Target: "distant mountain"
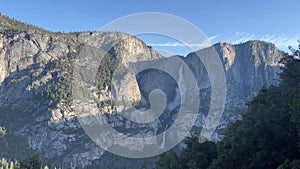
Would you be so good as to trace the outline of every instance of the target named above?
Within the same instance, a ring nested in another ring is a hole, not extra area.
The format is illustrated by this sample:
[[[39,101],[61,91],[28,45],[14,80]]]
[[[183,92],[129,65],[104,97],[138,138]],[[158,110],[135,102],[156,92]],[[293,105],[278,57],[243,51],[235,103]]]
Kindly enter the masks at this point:
[[[152,48],[133,36],[117,32],[90,32],[58,33],[48,31],[16,21],[0,15],[0,126],[5,126],[8,137],[21,139],[24,146],[13,151],[8,151],[16,144],[0,138],[0,143],[13,145],[6,146],[5,150],[0,152],[0,156],[10,156],[14,158],[22,158],[30,153],[29,149],[38,153],[44,160],[54,162],[68,167],[73,166],[85,167],[96,163],[106,152],[98,146],[85,134],[80,125],[77,118],[78,113],[74,107],[72,87],[74,64],[80,61],[83,66],[94,66],[92,60],[80,60],[81,54],[87,54],[93,58],[101,58],[101,64],[97,66],[98,73],[95,80],[97,100],[100,112],[111,114],[125,110],[126,106],[113,104],[112,96],[116,94],[128,101],[130,105],[136,105],[149,106],[148,96],[151,90],[159,88],[166,93],[169,106],[175,102],[177,94],[176,90],[177,86],[175,81],[165,73],[155,70],[144,71],[137,76],[129,65],[144,62],[155,62],[164,64],[175,58],[164,58]],[[245,104],[258,92],[261,87],[278,84],[279,60],[283,55],[273,44],[260,41],[250,41],[242,44],[234,45],[226,43],[219,43],[211,47],[217,51],[223,64],[227,83],[227,100],[224,114],[217,132],[210,139],[217,140],[222,138],[222,130],[226,128],[227,124],[238,119],[245,108]],[[167,126],[171,125],[178,109],[175,105],[172,110],[164,113],[164,120],[154,122],[149,125],[145,124],[139,125],[126,119],[120,115],[111,115],[107,121],[119,131],[130,129],[132,136],[151,136],[161,132]],[[207,72],[201,61],[196,55],[209,55],[209,48],[188,54],[182,59],[191,69],[201,90],[200,94],[205,104],[200,109],[200,113],[195,127],[201,129],[209,104],[210,83]],[[113,71],[121,71],[123,79],[112,85]],[[124,146],[131,144],[124,142]]]

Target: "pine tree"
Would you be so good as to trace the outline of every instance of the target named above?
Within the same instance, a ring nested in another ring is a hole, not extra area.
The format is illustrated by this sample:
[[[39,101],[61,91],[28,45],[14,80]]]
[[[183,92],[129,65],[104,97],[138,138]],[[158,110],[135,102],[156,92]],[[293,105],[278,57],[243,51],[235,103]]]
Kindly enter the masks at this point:
[[[156,162],[157,168],[158,169],[180,169],[180,165],[179,160],[176,154],[172,151],[167,151],[169,152],[164,153],[157,163]]]
[[[289,161],[291,160],[287,160],[276,169],[300,169],[300,161],[299,160]]]

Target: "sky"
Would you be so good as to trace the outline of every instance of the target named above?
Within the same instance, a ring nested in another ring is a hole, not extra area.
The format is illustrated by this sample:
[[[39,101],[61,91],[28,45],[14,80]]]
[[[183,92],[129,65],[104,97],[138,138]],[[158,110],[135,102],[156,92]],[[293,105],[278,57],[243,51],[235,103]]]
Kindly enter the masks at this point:
[[[75,31],[83,31],[98,30],[105,25],[121,17],[132,14],[144,12],[158,12],[171,14],[182,18],[190,22],[203,32],[212,43],[223,42],[227,42],[237,44],[249,40],[262,40],[272,42],[280,49],[288,51],[287,47],[290,45],[297,47],[297,40],[300,39],[299,4],[298,0],[232,0],[148,0],[70,0],[53,0],[49,1],[41,0],[0,0],[0,13],[14,18],[49,30],[66,32]],[[173,39],[155,37],[151,37],[146,35],[139,37],[148,44],[153,45],[156,49],[172,53],[187,54],[187,50],[182,48],[181,44]]]

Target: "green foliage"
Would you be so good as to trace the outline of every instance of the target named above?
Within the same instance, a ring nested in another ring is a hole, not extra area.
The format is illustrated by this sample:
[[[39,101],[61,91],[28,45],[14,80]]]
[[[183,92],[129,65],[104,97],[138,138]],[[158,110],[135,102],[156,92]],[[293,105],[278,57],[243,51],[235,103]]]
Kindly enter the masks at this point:
[[[276,169],[300,169],[300,161],[299,160],[295,160],[291,161],[287,160]]]
[[[72,97],[72,86],[73,68],[74,68],[72,59],[76,58],[77,53],[69,53],[68,56],[63,57],[58,60],[55,60],[49,63],[46,67],[47,71],[52,71],[53,80],[49,83],[42,95],[50,97],[53,101],[64,104],[66,106],[64,107],[69,107],[71,105]]]
[[[40,161],[39,156],[35,155],[32,156],[20,162],[19,167],[21,169],[41,169],[42,165],[41,160]]]
[[[295,88],[299,87],[300,83],[300,71],[298,67],[299,65],[300,59],[300,44],[299,42],[298,50],[296,50],[291,47],[289,47],[293,54],[291,55],[285,54],[285,57],[282,58],[280,62],[281,63],[285,66],[281,67],[282,71],[282,72],[280,75],[280,76],[282,80],[281,84],[282,86],[291,87],[295,87]]]
[[[217,158],[217,154],[216,143],[208,141],[207,141],[203,143],[199,143],[199,138],[197,137],[189,137],[183,142],[187,145],[186,146],[181,153],[180,158],[180,164],[182,165],[182,169],[188,168],[189,169],[203,169],[208,167],[211,163],[213,159]]]
[[[106,88],[106,85],[110,90],[111,85],[111,81],[113,77],[114,73],[114,71],[118,68],[120,61],[115,57],[112,54],[108,53],[107,53],[101,61],[96,77],[96,85],[99,90],[102,90]]]
[[[282,80],[281,84],[282,86],[293,87],[299,87],[300,83],[300,70],[297,68],[299,65],[300,60],[294,59],[294,57],[292,56],[286,55],[280,62],[284,64],[286,66],[282,67],[281,66],[282,72],[280,75],[280,76]]]
[[[161,156],[161,158],[157,161],[156,166],[157,164],[157,169],[177,169],[181,168],[180,166],[179,159],[176,154],[172,151],[169,151],[165,153]]]
[[[290,105],[289,107],[291,93],[278,87],[273,87],[267,89],[263,89],[259,92],[258,96],[249,103],[247,112],[243,115],[242,120],[235,123],[229,127],[224,139],[218,145],[218,159],[215,160],[211,168],[218,168],[222,167],[229,168],[275,168],[279,165],[286,159],[295,159],[299,154],[297,147],[297,131],[294,124],[291,121],[292,113]]]
[[[143,167],[149,169],[154,169],[155,167],[155,162],[158,158],[158,156],[151,157],[147,158],[141,158],[143,159],[137,158],[138,159],[133,158],[129,158],[115,155],[108,152],[105,152],[101,157],[99,160],[96,160],[92,162],[92,165],[85,167],[88,169],[133,169],[140,169]]]
[[[42,33],[47,33],[49,34],[54,32],[48,31],[46,30],[37,26],[31,25],[17,20],[12,18],[10,18],[1,14],[0,15],[0,31],[1,29],[1,28],[7,30],[15,31],[26,30],[37,30]]]
[[[72,82],[74,65],[73,64],[73,60],[79,53],[69,53],[69,55],[58,60],[53,61],[47,65],[47,70],[52,72],[53,79],[46,88],[42,95],[47,96],[56,103],[61,103],[67,107],[71,107],[72,97]],[[98,71],[96,75],[95,81],[98,91],[108,88],[110,91],[111,83],[115,70],[118,68],[120,61],[115,57],[112,54],[108,53],[104,56],[100,56],[102,53],[96,53],[97,57],[103,57],[99,66]],[[108,106],[112,105],[112,101],[104,101],[96,100],[99,107]],[[88,76],[93,73],[86,72],[82,73]],[[91,77],[82,77],[84,78],[91,79]],[[80,52],[80,49],[76,50]],[[117,69],[120,71],[121,69]]]
[[[217,156],[217,154],[216,143],[208,141],[203,143],[199,143],[198,138],[199,137],[189,137],[184,140],[184,142],[186,146],[182,151],[179,157],[172,151],[170,151],[162,155],[160,159],[158,160],[156,164],[158,169],[204,169],[208,167]]]

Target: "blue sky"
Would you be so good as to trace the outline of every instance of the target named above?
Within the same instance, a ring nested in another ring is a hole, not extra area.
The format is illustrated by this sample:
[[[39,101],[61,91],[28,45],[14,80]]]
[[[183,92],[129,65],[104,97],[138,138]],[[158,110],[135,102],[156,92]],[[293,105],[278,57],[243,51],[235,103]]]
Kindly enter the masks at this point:
[[[0,11],[4,14],[22,21],[36,25],[54,31],[76,31],[97,30],[106,24],[120,17],[141,12],[160,12],[172,14],[183,18],[189,21],[195,25],[214,43],[221,41],[223,42],[238,43],[251,39],[256,39],[268,41],[275,43],[281,49],[286,50],[288,45],[297,46],[297,41],[300,37],[299,7],[299,1],[295,0],[286,0],[282,1],[270,0],[251,0],[246,1],[240,0],[179,0],[109,0],[102,1],[98,0],[53,0],[49,1],[37,0],[0,0]],[[178,48],[174,49],[177,43],[170,39],[160,38],[150,38],[146,36],[140,38],[150,44],[157,45],[153,47],[169,50],[173,53],[187,54],[185,50]]]

